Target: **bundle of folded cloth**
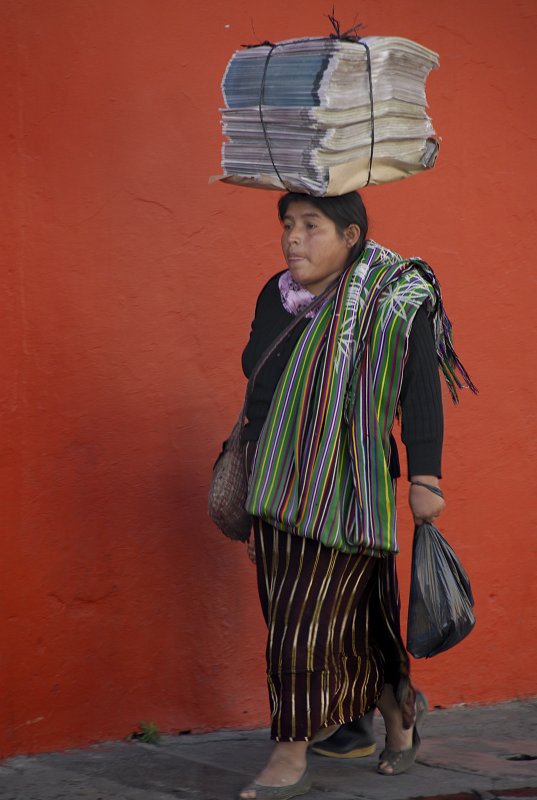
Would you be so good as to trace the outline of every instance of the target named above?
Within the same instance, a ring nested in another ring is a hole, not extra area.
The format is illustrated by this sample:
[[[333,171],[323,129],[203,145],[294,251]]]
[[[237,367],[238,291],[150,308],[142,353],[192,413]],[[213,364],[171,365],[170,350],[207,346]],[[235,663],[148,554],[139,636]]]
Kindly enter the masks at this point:
[[[253,187],[298,191],[320,196],[341,194],[367,185],[394,181],[433,167],[438,151],[438,140],[426,110],[425,82],[430,71],[439,66],[438,54],[414,42],[403,38],[376,36],[349,40],[332,37],[304,38],[257,46],[235,52],[228,64],[221,84],[225,105],[221,112],[223,131],[227,138],[222,149],[223,180]]]

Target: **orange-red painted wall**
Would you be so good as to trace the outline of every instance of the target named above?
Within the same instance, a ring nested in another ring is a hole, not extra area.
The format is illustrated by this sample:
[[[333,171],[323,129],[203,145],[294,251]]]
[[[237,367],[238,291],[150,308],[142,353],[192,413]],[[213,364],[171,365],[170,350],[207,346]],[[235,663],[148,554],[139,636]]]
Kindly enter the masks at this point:
[[[258,289],[281,265],[274,193],[207,184],[208,176],[219,172],[221,76],[231,52],[244,42],[328,32],[326,0],[186,3],[170,0],[5,0],[0,6],[4,93],[2,216],[5,259],[2,271],[1,465],[2,521],[0,754],[48,750],[129,734],[145,718],[167,731],[267,725],[262,620],[257,607],[254,575],[242,547],[226,541],[208,522],[204,505],[212,462],[239,408],[244,385],[239,363]],[[448,406],[444,486],[449,504],[441,525],[470,572],[477,601],[477,630],[456,650],[415,666],[416,678],[435,704],[492,701],[535,694],[535,555],[535,141],[536,13],[535,1],[389,0],[338,1],[336,11],[344,26],[353,24],[357,8],[370,33],[409,36],[440,52],[442,65],[427,84],[432,116],[444,143],[435,171],[401,183],[364,190],[374,237],[407,254],[420,254],[436,268],[455,328],[456,346],[481,391],[478,399],[466,394],[458,410]],[[411,536],[409,519],[402,501],[400,566],[405,609]]]

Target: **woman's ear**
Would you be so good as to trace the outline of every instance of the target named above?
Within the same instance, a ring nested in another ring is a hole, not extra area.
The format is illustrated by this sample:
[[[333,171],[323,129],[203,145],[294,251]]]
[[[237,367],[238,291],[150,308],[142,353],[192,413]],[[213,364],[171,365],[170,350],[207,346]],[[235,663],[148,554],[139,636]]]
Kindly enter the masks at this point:
[[[351,248],[355,246],[359,240],[361,233],[361,228],[355,223],[348,225],[344,232],[344,236],[346,241],[347,247]]]

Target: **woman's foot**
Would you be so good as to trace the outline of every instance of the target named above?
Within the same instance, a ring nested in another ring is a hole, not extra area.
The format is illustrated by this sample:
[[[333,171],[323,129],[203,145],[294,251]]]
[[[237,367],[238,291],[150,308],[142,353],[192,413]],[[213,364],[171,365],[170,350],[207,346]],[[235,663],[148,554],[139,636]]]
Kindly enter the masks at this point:
[[[266,766],[256,778],[254,782],[241,791],[239,795],[240,800],[261,800],[265,798],[271,798],[283,800],[306,793],[311,786],[307,773],[306,753],[308,742],[279,742],[275,746]]]
[[[414,726],[412,733],[412,743],[411,747],[400,750],[393,750],[386,746],[379,760],[377,771],[383,775],[395,775],[400,774],[408,770],[416,760],[417,753],[420,743],[419,734]]]
[[[422,721],[428,707],[426,698],[420,691],[416,695],[416,718],[414,726],[408,729],[403,728],[402,714],[397,702],[391,685],[387,684],[384,688],[378,703],[386,725],[386,747],[380,755],[378,767],[378,773],[385,775],[395,775],[404,772],[414,763],[420,743],[420,738],[419,734]]]

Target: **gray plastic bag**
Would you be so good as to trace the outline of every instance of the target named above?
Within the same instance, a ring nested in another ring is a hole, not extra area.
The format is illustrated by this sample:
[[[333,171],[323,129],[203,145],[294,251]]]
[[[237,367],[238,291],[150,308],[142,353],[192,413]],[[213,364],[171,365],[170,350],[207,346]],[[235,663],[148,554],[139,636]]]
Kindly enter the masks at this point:
[[[427,658],[451,648],[465,638],[476,624],[473,612],[474,601],[468,576],[450,545],[435,526],[428,522],[415,528],[413,546],[411,579],[407,634],[407,650],[416,658]]]

